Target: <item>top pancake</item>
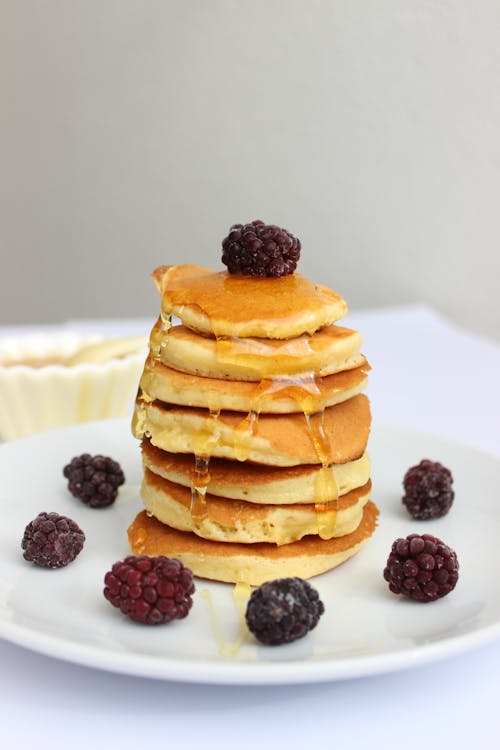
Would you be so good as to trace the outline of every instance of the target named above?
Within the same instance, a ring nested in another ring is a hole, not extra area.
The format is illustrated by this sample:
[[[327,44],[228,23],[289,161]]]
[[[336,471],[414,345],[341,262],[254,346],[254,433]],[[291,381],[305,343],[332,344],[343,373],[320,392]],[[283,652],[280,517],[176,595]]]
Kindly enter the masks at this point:
[[[199,266],[186,264],[177,266],[159,266],[152,275],[161,295],[161,308],[164,316],[176,315],[187,328],[208,335],[284,339],[299,336],[305,333],[312,335],[317,330],[342,318],[347,313],[347,306],[342,297],[328,287],[313,283],[297,273],[279,278],[265,278],[231,274],[226,271],[218,272]]]

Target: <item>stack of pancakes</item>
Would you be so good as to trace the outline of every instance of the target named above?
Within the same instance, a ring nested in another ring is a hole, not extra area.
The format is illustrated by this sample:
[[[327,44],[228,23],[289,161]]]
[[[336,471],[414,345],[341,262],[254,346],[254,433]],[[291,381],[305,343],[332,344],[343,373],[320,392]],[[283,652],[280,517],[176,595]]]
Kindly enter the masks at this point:
[[[347,312],[344,300],[329,288],[312,283],[297,273],[281,278],[259,278],[218,273],[196,265],[162,266],[152,274],[161,296],[161,314],[150,336],[150,355],[145,364],[135,408],[133,428],[135,436],[141,439],[144,473],[141,494],[146,510],[139,514],[128,530],[133,553],[178,557],[199,577],[253,585],[284,576],[310,577],[333,568],[357,552],[375,530],[377,509],[370,501],[370,463],[366,451],[370,425],[370,406],[364,393],[369,366],[360,351],[361,339],[358,332],[334,324]],[[182,324],[171,326],[172,315]]]

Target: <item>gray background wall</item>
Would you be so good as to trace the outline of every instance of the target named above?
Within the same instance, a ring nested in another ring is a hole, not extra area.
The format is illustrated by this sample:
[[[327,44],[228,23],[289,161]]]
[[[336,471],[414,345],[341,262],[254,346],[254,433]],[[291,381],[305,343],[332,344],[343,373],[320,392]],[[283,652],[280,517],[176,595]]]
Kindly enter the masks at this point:
[[[197,262],[219,268],[220,241],[231,223],[259,218],[284,226],[298,235],[304,245],[300,271],[339,290],[353,308],[425,300],[463,326],[500,338],[499,280],[500,276],[500,3],[496,0],[65,0],[0,0],[0,238],[1,242],[0,323],[54,322],[76,317],[150,315],[157,311],[157,298],[148,274],[158,263]]]

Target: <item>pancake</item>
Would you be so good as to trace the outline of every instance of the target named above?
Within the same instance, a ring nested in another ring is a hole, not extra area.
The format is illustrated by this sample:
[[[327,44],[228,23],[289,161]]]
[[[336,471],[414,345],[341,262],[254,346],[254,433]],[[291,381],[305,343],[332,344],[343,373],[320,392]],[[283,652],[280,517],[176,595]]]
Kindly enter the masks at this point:
[[[313,503],[318,500],[316,491],[321,470],[321,465],[304,465],[289,467],[279,467],[265,466],[247,462],[238,462],[217,458],[211,458],[208,466],[209,480],[206,489],[210,494],[238,500],[245,500],[253,503],[280,504]],[[145,437],[142,442],[142,452],[143,466],[158,475],[186,487],[191,487],[195,461],[192,455],[168,453],[151,444]],[[336,489],[339,497],[369,482],[370,472],[370,458],[365,452],[359,459],[341,464],[332,465],[328,468],[333,480],[323,484],[323,490]],[[332,492],[321,497],[324,502],[335,500],[336,495]]]
[[[148,400],[157,400],[178,405],[206,408],[212,411],[229,410],[247,413],[251,411],[262,413],[288,413],[308,411],[318,411],[346,400],[359,393],[366,387],[368,379],[367,367],[362,367],[324,377],[305,376],[301,377],[266,380],[259,382],[225,380],[223,384],[218,379],[198,376],[175,370],[150,357],[145,364],[139,387]]]
[[[153,278],[161,295],[161,307],[164,318],[173,314],[187,327],[195,331],[216,336],[257,337],[283,339],[313,332],[342,318],[347,313],[347,306],[342,297],[324,285],[314,283],[297,273],[278,278],[267,278],[233,275],[226,271],[214,272],[200,266],[198,276],[194,265],[162,266],[153,271]]]
[[[365,450],[368,439],[371,419],[369,401],[363,393],[342,403],[326,408],[323,413],[306,418],[303,414],[249,415],[244,419],[240,413],[226,411],[211,415],[202,409],[173,406],[158,402],[146,403],[140,400],[136,402],[134,421],[134,435],[139,438],[149,433],[152,444],[169,452],[190,453],[199,456],[212,456],[279,466],[292,466],[300,464],[344,463],[360,458]]]
[[[375,530],[378,513],[376,506],[370,500],[364,507],[362,520],[354,532],[325,541],[318,536],[308,536],[296,542],[279,546],[268,543],[245,544],[212,542],[190,533],[176,530],[147,515],[146,511],[140,512],[128,529],[129,541],[133,554],[164,555],[177,558],[190,568],[195,576],[233,583],[240,582],[257,586],[266,581],[282,577],[296,576],[306,579],[318,575],[334,568],[353,556],[363,547]]]
[[[314,505],[308,504],[282,505],[265,505],[217,497],[206,493],[202,503],[192,500],[192,494],[190,489],[164,479],[146,469],[141,488],[141,494],[146,510],[161,522],[181,531],[190,531],[203,538],[221,542],[255,543],[268,542],[280,545],[296,541],[309,534],[318,534],[323,538],[342,536],[355,530],[361,521],[363,508],[370,496],[371,482],[347,494],[322,509],[316,510]]]
[[[160,318],[151,331],[150,348],[156,358],[174,369],[200,376],[221,379],[258,381],[264,378],[293,375],[308,372],[323,376],[365,365],[366,361],[360,350],[362,339],[357,331],[336,325],[327,326],[310,336],[306,334],[285,340],[254,338],[222,337],[216,338],[199,335],[182,325],[164,328]]]

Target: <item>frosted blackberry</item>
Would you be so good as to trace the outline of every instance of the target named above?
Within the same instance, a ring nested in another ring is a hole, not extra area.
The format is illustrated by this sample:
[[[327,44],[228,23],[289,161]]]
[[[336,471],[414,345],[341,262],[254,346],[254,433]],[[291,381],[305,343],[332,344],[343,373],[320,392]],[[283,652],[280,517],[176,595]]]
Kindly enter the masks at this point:
[[[438,538],[428,534],[421,535],[412,534],[405,538],[400,538],[394,541],[383,573],[384,579],[388,582],[391,592],[403,595],[420,602],[430,602],[449,594],[454,588],[458,579],[459,565],[455,551]]]
[[[450,509],[454,499],[454,492],[452,488],[453,480],[451,472],[439,462],[435,462],[425,459],[415,466],[409,468],[404,477],[403,484],[405,493],[402,499],[403,503],[412,517],[419,520],[433,519],[446,515]]]
[[[279,579],[265,583],[253,591],[247,604],[246,615],[246,622],[249,629],[260,642],[271,645],[279,645],[291,642],[302,637],[316,626],[324,610],[324,606],[316,590],[306,581],[297,577]]]
[[[92,508],[101,508],[111,505],[117,497],[118,489],[125,481],[124,474],[118,462],[109,457],[98,455],[92,456],[86,453],[72,459],[70,463],[64,467],[63,474],[68,480],[68,488],[73,495]]]
[[[181,619],[187,617],[192,605],[192,595],[195,589],[191,570],[183,565],[179,560],[164,556],[150,557],[143,555],[139,556],[128,556],[122,561],[116,562],[106,574],[104,579],[105,587],[103,593],[105,598],[112,604],[133,620],[148,625],[168,623],[175,619]]]
[[[82,550],[85,540],[85,534],[73,520],[54,512],[42,512],[26,526],[21,544],[24,559],[39,566],[55,569],[63,567],[73,561]]]
[[[295,269],[300,256],[301,244],[299,240],[286,230],[273,225],[268,225],[259,220],[244,224],[236,224],[231,227],[228,236],[222,241],[222,262],[227,266],[229,273],[265,277],[280,277],[294,273]]]

